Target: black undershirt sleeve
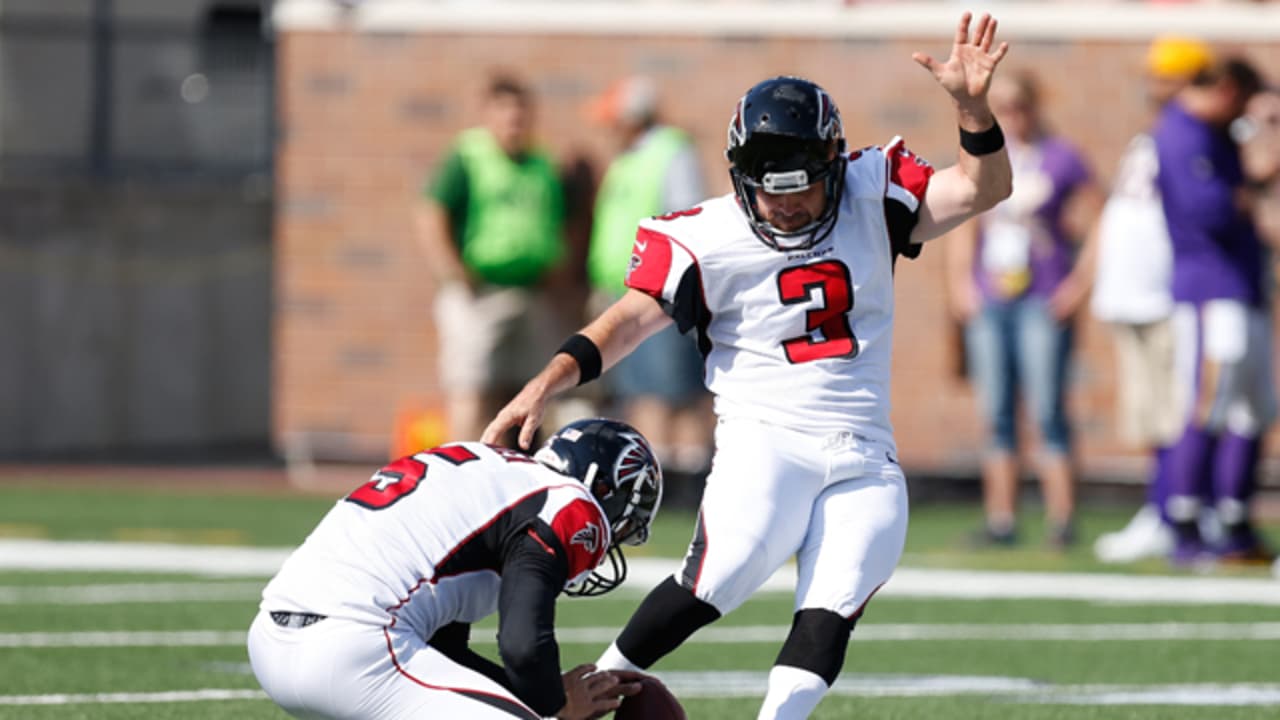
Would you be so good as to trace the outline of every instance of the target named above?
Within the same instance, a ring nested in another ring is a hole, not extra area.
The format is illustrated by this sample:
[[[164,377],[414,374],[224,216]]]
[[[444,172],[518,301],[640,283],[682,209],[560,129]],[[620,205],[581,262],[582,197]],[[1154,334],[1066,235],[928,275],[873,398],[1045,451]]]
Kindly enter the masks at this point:
[[[702,298],[702,291],[699,274],[695,267],[691,265],[683,274],[677,286],[673,303],[663,302],[664,308],[674,321],[680,333],[686,333],[691,329],[696,327],[705,326],[704,317],[707,313]]]
[[[564,550],[549,528],[541,521],[535,521],[534,526],[516,534],[508,543],[505,550],[499,601],[499,651],[504,663],[507,680],[504,685],[531,708],[543,716],[552,716],[563,707],[566,700],[560,673],[560,659],[554,629],[556,599],[567,581],[568,565]]]
[[[455,622],[441,628],[429,639],[428,644],[455,662],[481,674],[509,689],[506,673],[503,667],[470,649],[469,644],[470,624]]]
[[[887,197],[884,201],[886,219],[888,227],[893,259],[903,255],[909,259],[914,259],[920,255],[923,245],[919,243],[912,243],[910,237],[918,221],[918,215],[901,203]]]
[[[673,303],[660,301],[668,315],[672,317],[679,332],[687,335],[691,329],[696,331],[694,338],[699,351],[704,358],[710,353],[712,346],[706,330],[711,320],[711,314],[705,303],[700,274],[695,266],[690,266],[684,273],[678,283]]]

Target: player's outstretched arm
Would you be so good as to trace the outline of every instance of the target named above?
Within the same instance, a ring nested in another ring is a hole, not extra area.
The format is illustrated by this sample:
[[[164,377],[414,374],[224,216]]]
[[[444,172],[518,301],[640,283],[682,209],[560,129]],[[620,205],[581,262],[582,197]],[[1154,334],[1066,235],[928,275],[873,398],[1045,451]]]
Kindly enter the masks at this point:
[[[912,237],[912,242],[920,242],[940,236],[969,218],[992,207],[1012,192],[1012,173],[1003,138],[989,105],[987,96],[995,70],[1008,51],[1008,43],[995,44],[997,21],[988,14],[982,14],[970,33],[972,14],[965,11],[958,24],[950,58],[941,63],[925,53],[913,53],[913,60],[929,71],[954,102],[961,137],[959,157],[956,164],[935,174],[929,184]]]
[[[632,351],[644,340],[671,322],[656,300],[636,290],[628,290],[624,296],[577,334],[593,343],[599,354],[599,367],[594,371],[602,372],[613,366]],[[548,402],[552,397],[580,383],[583,369],[572,355],[560,352],[495,416],[482,435],[482,442],[497,443],[508,430],[514,427],[520,427],[518,443],[521,448],[528,449],[541,422]]]

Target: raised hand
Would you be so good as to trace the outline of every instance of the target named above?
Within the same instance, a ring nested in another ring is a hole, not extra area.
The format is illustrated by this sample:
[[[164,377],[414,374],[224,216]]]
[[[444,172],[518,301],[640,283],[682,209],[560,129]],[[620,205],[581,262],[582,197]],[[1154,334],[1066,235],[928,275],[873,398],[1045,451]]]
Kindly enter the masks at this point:
[[[924,53],[913,53],[913,60],[932,73],[938,82],[952,97],[962,109],[968,109],[977,103],[985,107],[986,97],[995,69],[1007,53],[1008,43],[1003,41],[992,51],[998,21],[985,12],[979,19],[970,38],[970,24],[973,14],[965,11],[958,24],[950,57],[943,63]]]

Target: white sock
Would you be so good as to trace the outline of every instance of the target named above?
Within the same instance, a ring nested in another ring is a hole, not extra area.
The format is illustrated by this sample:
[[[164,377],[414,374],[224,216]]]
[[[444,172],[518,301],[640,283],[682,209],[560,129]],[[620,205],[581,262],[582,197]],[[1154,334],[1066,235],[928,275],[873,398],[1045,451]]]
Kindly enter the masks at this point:
[[[828,689],[826,682],[819,676],[809,671],[789,666],[779,665],[772,668],[769,674],[767,694],[758,716],[757,720],[802,720],[808,717],[821,700]]]
[[[618,649],[615,642],[610,645],[595,664],[599,670],[625,670],[639,672],[644,672],[644,670],[636,665],[623,655]]]

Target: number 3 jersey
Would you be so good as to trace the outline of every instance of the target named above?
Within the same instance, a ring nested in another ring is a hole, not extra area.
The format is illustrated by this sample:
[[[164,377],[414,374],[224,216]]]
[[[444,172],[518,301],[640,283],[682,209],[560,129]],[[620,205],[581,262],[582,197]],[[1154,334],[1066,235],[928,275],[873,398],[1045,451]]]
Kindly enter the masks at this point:
[[[848,432],[893,446],[888,397],[892,339],[894,263],[898,255],[917,257],[921,247],[909,241],[933,168],[895,140],[886,145],[850,153],[835,227],[825,239],[808,249],[783,252],[768,247],[754,234],[734,194],[711,199],[694,208],[640,223],[626,284],[657,299],[685,333],[694,328],[705,362],[705,381],[715,397],[719,417],[745,417],[815,433]]]
[[[599,505],[580,481],[557,473],[519,452],[477,443],[460,443],[436,448],[394,461],[334,506],[263,591],[262,610],[313,613],[382,625],[406,623],[427,638],[449,622],[471,623],[497,611],[504,547],[528,533],[549,553],[563,559],[568,583],[598,566],[610,544],[609,526]]]

